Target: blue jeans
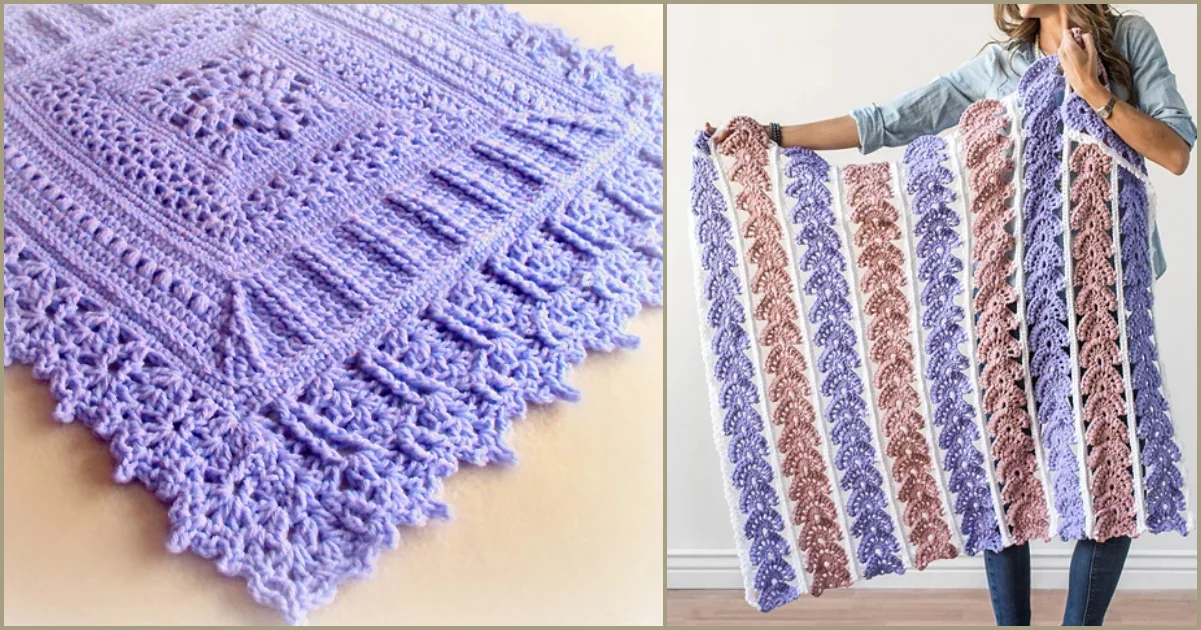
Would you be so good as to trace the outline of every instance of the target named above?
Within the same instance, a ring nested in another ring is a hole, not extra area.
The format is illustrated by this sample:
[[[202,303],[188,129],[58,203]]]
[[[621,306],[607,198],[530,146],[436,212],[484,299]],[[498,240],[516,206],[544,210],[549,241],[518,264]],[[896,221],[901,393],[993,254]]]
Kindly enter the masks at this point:
[[[1068,594],[1062,626],[1088,625],[1101,625],[1118,583],[1131,542],[1129,537],[1122,536],[1099,543],[1093,540],[1077,540],[1070,566]],[[1030,590],[1030,557],[1028,545],[1022,544],[1003,549],[1000,553],[984,552],[986,573],[997,626],[1029,626],[1031,619]]]

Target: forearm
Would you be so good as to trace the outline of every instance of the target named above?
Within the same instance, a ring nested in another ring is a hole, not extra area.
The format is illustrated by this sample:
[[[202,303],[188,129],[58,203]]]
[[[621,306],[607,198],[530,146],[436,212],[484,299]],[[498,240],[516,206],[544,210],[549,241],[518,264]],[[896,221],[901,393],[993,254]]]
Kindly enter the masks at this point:
[[[1188,145],[1172,127],[1123,101],[1117,100],[1111,114],[1104,122],[1132,148],[1140,154],[1176,175],[1181,175],[1188,167],[1190,150]],[[1081,92],[1080,96],[1095,109],[1102,107],[1108,102],[1111,94],[1107,88],[1099,84],[1090,86]]]
[[[816,150],[833,150],[859,147],[859,136],[855,120],[848,115],[838,117],[810,123],[795,125],[786,125],[781,127],[782,147],[800,147]]]

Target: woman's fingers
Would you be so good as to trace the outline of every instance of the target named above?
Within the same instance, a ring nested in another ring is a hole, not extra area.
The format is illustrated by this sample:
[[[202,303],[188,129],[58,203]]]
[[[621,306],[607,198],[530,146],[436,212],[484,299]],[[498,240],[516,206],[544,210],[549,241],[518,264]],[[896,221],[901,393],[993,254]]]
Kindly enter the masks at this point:
[[[729,130],[728,126],[718,130],[711,126],[710,124],[706,123],[706,132],[712,136],[715,143],[721,143],[729,134]]]
[[[1065,29],[1061,38],[1059,50],[1066,52],[1077,46],[1077,42],[1075,34],[1073,33],[1073,29]]]
[[[1089,67],[1094,77],[1100,73],[1100,66],[1099,57],[1095,45],[1092,34],[1087,32],[1082,34],[1081,38],[1089,60]]]
[[[719,130],[715,130],[712,126],[706,123],[706,129],[709,134],[713,135],[713,141],[719,144],[725,140],[731,133],[731,128],[727,125],[723,127]]]

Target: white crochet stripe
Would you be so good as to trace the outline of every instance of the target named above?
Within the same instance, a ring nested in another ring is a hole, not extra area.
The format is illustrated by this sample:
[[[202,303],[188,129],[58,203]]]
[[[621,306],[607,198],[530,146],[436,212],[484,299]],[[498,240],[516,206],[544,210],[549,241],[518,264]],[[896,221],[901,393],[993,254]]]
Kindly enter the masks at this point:
[[[781,502],[787,511],[788,499],[778,453],[776,430],[770,412],[774,405],[768,401],[767,379],[764,375],[764,359],[761,355],[758,341],[760,337],[760,326],[753,314],[754,299],[751,295],[751,272],[745,256],[748,246],[742,235],[743,222],[735,204],[735,196],[715,144],[710,141],[710,146],[719,175],[720,187],[727,208],[735,236],[739,272],[744,292],[740,292],[740,300],[745,294],[747,305],[747,325],[750,329],[750,349],[752,362],[756,367],[759,383],[761,416],[768,433],[768,449],[773,475],[773,482]],[[808,593],[809,589],[804,577],[804,566],[798,544],[798,538],[790,513],[778,510],[788,532],[786,540],[800,593]]]
[[[1038,416],[1030,366],[1030,354],[1028,340],[1028,323],[1025,308],[1024,219],[1023,203],[1025,192],[1023,181],[1024,161],[1022,152],[1024,144],[1024,133],[1021,123],[1021,115],[1015,99],[1007,99],[1004,103],[1010,120],[1009,135],[1013,142],[1011,162],[1013,166],[1012,182],[1014,191],[1012,205],[1014,220],[1015,251],[1014,256],[1016,275],[1009,283],[1016,287],[1016,310],[1021,351],[1022,370],[1024,376],[1023,387],[1026,394],[1028,413],[1035,450],[1036,464],[1035,474],[1042,488],[1049,516],[1049,532],[1052,537],[1058,532],[1060,516],[1054,499],[1049,468],[1041,439],[1041,424]]]
[[[1092,472],[1085,457],[1088,446],[1085,434],[1076,326],[1077,320],[1074,303],[1075,296],[1072,247],[1072,232],[1070,220],[1071,201],[1070,192],[1070,157],[1072,150],[1072,140],[1065,135],[1061,149],[1061,175],[1060,179],[1061,199],[1061,218],[1063,230],[1063,251],[1065,263],[1065,280],[1064,284],[1069,336],[1068,344],[1070,359],[1072,383],[1073,409],[1077,435],[1081,441],[1081,448],[1077,451],[1081,469],[1081,481],[1088,498],[1085,502],[1085,531],[1088,538],[1095,538],[1095,516],[1091,491],[1091,482]],[[1061,117],[1065,112],[1061,105]],[[1067,93],[1063,103],[1067,102]]]
[[[1122,258],[1122,238],[1120,226],[1118,174],[1119,164],[1111,163],[1109,172],[1111,219],[1111,234],[1113,241],[1115,269],[1115,291],[1117,303],[1117,319],[1124,393],[1127,432],[1131,448],[1136,514],[1136,535],[1143,533],[1147,529],[1145,498],[1143,490],[1141,457],[1137,428],[1131,368],[1129,357],[1124,290],[1124,274]]]
[[[820,382],[816,374],[817,356],[811,327],[806,315],[809,311],[809,304],[802,288],[802,272],[799,265],[800,256],[795,231],[795,225],[789,218],[783,193],[787,178],[780,159],[780,148],[773,144],[770,149],[777,218],[784,227],[783,234],[790,276],[794,283],[794,298],[798,307],[799,319],[805,341],[804,348],[807,364],[806,373],[811,385],[811,402],[815,411],[822,445],[821,452],[827,476],[831,483],[832,500],[836,507],[842,535],[840,543],[846,553],[852,584],[862,578],[862,570],[857,560],[852,541],[850,524],[845,513],[845,499],[842,493],[837,470],[834,464],[834,449],[828,436],[829,428],[826,423],[828,403],[821,394]]]
[[[980,367],[976,347],[978,337],[973,301],[976,291],[974,285],[974,260],[973,256],[974,236],[972,227],[973,217],[971,210],[970,185],[966,185],[967,171],[961,156],[962,145],[956,132],[950,153],[955,182],[963,204],[962,234],[966,251],[963,275],[965,291],[965,328],[968,340],[970,373],[975,419],[985,459],[984,466],[986,472],[996,520],[1001,537],[1003,547],[1008,547],[1014,542],[1004,514],[1004,504],[1001,498],[995,476],[995,460],[992,454],[991,441],[984,416],[979,378]]]
[[[878,407],[878,397],[872,373],[872,362],[866,333],[867,325],[860,301],[861,284],[857,264],[858,253],[853,236],[857,232],[851,220],[850,213],[845,211],[841,203],[843,196],[843,168],[833,168],[838,185],[838,192],[836,196],[839,222],[844,233],[843,240],[847,247],[848,265],[853,280],[851,293],[853,308],[856,314],[854,321],[857,337],[861,345],[865,378],[864,383],[871,420],[869,425],[877,457],[877,466],[883,476],[889,512],[894,521],[896,535],[903,551],[902,557],[903,565],[906,569],[914,567],[913,552],[896,504],[888,458],[880,434],[880,421],[876,411]]]
[[[900,230],[903,244],[900,248],[905,259],[904,272],[907,276],[906,287],[911,306],[909,310],[911,333],[911,342],[914,352],[915,387],[919,394],[923,422],[922,433],[930,453],[933,468],[930,472],[936,481],[944,520],[951,530],[951,542],[959,555],[964,549],[964,543],[954,510],[948,499],[949,495],[943,473],[942,457],[932,425],[933,418],[928,393],[928,384],[933,380],[926,378],[926,357],[924,332],[919,320],[919,311],[922,307],[917,290],[919,279],[917,269],[917,257],[909,219],[910,210],[906,190],[900,184],[900,163],[890,163],[891,178],[894,195],[900,206],[898,210]]]
[[[744,586],[744,595],[748,604],[757,608],[757,598],[753,583],[754,570],[749,559],[748,544],[743,532],[745,520],[738,510],[738,498],[732,480],[732,465],[727,456],[729,440],[723,432],[724,414],[719,401],[720,384],[715,376],[716,358],[712,348],[714,331],[708,324],[707,314],[709,309],[705,296],[705,272],[703,268],[701,247],[697,236],[698,222],[693,212],[689,211],[690,247],[693,259],[693,272],[699,318],[701,344],[710,409],[713,437],[723,479],[723,487]],[[723,193],[727,215],[730,207],[728,197]],[[698,148],[697,154],[708,160],[713,160],[712,155],[702,155]],[[746,304],[740,291],[739,300],[745,310]],[[714,181],[714,186],[719,188],[718,183]]]

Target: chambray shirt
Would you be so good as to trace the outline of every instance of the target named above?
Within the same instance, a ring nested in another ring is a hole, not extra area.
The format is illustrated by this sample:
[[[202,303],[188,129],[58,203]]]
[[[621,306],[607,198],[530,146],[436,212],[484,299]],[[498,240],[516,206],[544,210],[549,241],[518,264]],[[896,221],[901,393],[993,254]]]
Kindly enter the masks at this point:
[[[986,49],[951,72],[937,77],[929,84],[904,93],[885,104],[853,109],[850,114],[857,123],[861,154],[868,154],[883,146],[892,147],[905,145],[921,135],[938,133],[955,125],[963,112],[971,103],[984,98],[1001,99],[1017,90],[1021,75],[1038,56],[1033,45],[1023,45],[1009,58],[1010,52],[999,44],[990,44]],[[1166,57],[1153,28],[1143,17],[1125,14],[1117,19],[1114,34],[1115,44],[1131,64],[1134,87],[1138,96],[1138,108],[1148,115],[1162,121],[1178,133],[1192,149],[1197,139],[1197,128],[1177,87],[1175,75],[1170,71]],[[1166,268],[1157,224],[1152,233],[1152,263],[1156,278],[1162,276]],[[1121,86],[1111,82],[1109,87],[1117,98],[1127,101],[1129,96]]]

